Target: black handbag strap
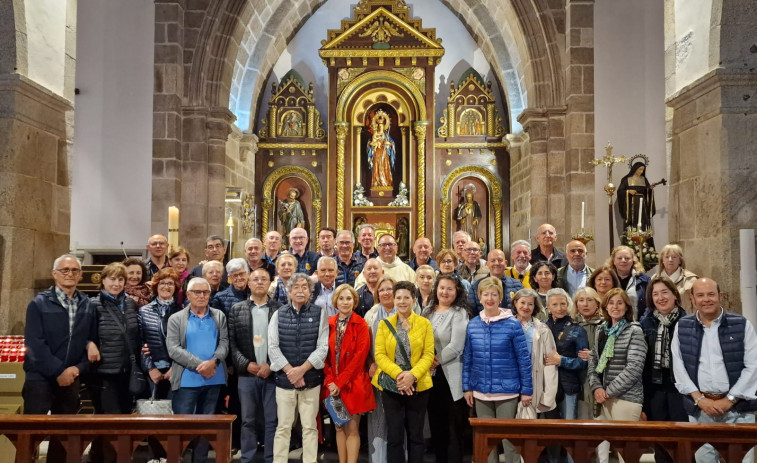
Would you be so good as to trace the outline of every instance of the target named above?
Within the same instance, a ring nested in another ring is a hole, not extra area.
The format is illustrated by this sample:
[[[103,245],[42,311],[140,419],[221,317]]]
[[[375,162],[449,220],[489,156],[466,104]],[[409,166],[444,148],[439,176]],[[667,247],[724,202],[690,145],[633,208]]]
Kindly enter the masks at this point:
[[[122,334],[129,350],[129,357],[131,362],[136,363],[136,358],[134,354],[134,350],[129,339],[127,334],[126,327],[121,323],[113,312],[109,308],[105,307],[106,312],[110,315]]]
[[[395,338],[400,349],[402,355],[407,365],[412,365],[408,355],[395,329],[387,319],[382,320],[386,325]],[[398,320],[399,323],[399,317]]]

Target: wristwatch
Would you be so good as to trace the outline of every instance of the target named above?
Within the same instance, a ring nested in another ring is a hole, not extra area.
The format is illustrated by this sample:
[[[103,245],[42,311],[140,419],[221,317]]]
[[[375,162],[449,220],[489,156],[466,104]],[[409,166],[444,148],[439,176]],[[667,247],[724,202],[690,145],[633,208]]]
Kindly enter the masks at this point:
[[[696,407],[700,406],[698,405],[701,400],[705,398],[706,397],[702,394],[694,400],[694,404]]]
[[[729,393],[729,394],[726,395],[726,397],[732,404],[736,404],[739,400],[738,398],[733,395]]]
[[[214,361],[216,366],[220,365],[221,362],[220,359],[216,358],[213,358]]]

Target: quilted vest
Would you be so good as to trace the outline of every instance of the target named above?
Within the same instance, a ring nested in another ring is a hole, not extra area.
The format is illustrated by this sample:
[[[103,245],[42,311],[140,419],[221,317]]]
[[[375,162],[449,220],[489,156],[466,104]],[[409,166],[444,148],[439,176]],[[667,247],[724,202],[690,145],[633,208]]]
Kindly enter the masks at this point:
[[[291,304],[287,304],[279,309],[278,316],[279,348],[291,366],[296,367],[302,365],[308,358],[312,352],[316,350],[320,326],[321,308],[308,302],[298,311],[293,308]],[[322,370],[313,368],[307,371],[304,376],[306,389],[321,385],[324,378]],[[285,371],[281,370],[276,373],[276,386],[286,389],[294,389],[294,385],[288,380]]]

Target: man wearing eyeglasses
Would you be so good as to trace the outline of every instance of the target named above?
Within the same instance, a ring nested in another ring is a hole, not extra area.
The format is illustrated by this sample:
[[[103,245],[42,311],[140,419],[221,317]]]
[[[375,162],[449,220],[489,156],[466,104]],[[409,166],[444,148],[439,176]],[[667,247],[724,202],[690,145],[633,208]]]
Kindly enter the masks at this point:
[[[296,271],[298,273],[305,273],[308,275],[312,275],[316,271],[317,263],[320,257],[318,253],[308,250],[307,247],[309,241],[307,233],[305,229],[300,227],[296,227],[290,232],[289,239],[291,247],[289,252],[297,258],[298,265]]]
[[[224,361],[228,353],[228,335],[226,317],[222,311],[209,307],[211,288],[207,280],[198,277],[190,280],[187,289],[189,305],[169,318],[166,339],[166,344],[169,355],[173,361],[172,366],[171,387],[173,392],[172,407],[175,414],[214,414],[221,388],[225,383]],[[199,440],[194,450],[192,462],[205,462],[210,444],[204,439]]]
[[[203,265],[209,261],[217,261],[221,263],[223,268],[223,274],[221,280],[220,290],[227,288],[229,284],[227,272],[225,268],[224,261],[227,249],[227,243],[225,239],[218,235],[210,235],[206,240],[206,245],[204,251],[206,259],[202,261],[191,270],[191,275],[195,277],[202,277]]]
[[[568,265],[568,261],[564,253],[555,247],[554,244],[557,240],[557,233],[555,227],[550,224],[541,224],[537,230],[536,239],[538,246],[531,250],[531,258],[530,263],[533,264],[539,261],[548,261],[558,268]]]
[[[471,284],[489,275],[489,268],[484,264],[482,264],[480,259],[481,255],[480,245],[474,241],[465,242],[463,249],[463,263],[456,269],[460,277],[466,280]]]
[[[66,254],[59,257],[54,261],[52,272],[54,286],[36,295],[27,307],[25,333],[26,355],[24,361],[25,381],[22,392],[24,403],[24,414],[77,414],[79,407],[80,374],[88,367],[88,345],[93,348],[93,357],[99,356],[93,343],[89,341],[91,329],[95,321],[88,297],[76,290],[76,286],[82,277],[81,264],[75,256]],[[62,445],[52,442],[48,455],[49,461],[65,461]]]
[[[168,250],[168,242],[164,235],[157,234],[149,237],[146,247],[149,255],[143,260],[147,271],[145,279],[147,281],[151,280],[154,274],[168,265],[168,258],[167,254]]]
[[[396,282],[401,281],[408,281],[414,284],[416,279],[415,272],[397,256],[398,247],[395,238],[389,234],[384,234],[378,240],[379,261],[383,269],[385,275],[392,277]],[[365,284],[365,276],[361,273],[355,281],[355,289],[359,288]]]
[[[359,259],[353,254],[353,250],[355,242],[354,236],[352,231],[344,229],[337,233],[336,242],[337,252],[336,257],[338,268],[338,273],[336,279],[336,285],[338,286],[345,283],[354,286],[355,280],[362,270],[364,266],[365,262]]]

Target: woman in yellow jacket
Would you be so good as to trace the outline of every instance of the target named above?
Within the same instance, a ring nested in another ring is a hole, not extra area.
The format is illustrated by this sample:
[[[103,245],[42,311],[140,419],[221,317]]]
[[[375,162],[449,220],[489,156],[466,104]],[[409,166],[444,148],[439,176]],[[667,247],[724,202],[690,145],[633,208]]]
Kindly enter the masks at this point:
[[[432,327],[429,320],[414,313],[413,308],[415,301],[415,285],[405,281],[394,284],[394,302],[397,313],[385,319],[379,324],[375,342],[375,360],[378,367],[371,382],[382,391],[387,424],[387,461],[396,462],[423,463],[425,449],[423,437],[424,420],[428,401],[428,390],[434,385],[429,372],[434,358],[434,340]],[[404,452],[405,437],[407,437],[407,459]]]

